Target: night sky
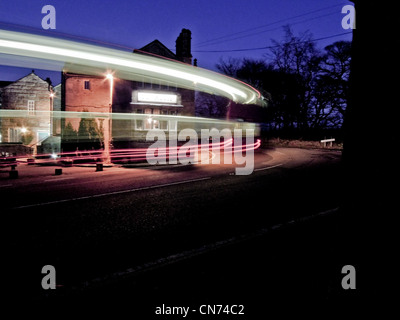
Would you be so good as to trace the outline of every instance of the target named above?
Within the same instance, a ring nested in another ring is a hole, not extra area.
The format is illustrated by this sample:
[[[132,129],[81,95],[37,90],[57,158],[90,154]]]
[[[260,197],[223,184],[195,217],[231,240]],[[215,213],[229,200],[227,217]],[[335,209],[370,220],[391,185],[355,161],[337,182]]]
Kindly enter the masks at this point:
[[[296,35],[307,30],[312,33],[314,39],[318,39],[317,46],[321,48],[338,40],[351,40],[352,36],[350,30],[342,30],[341,21],[344,16],[341,12],[343,5],[353,4],[349,1],[337,0],[326,1],[316,0],[100,0],[11,0],[0,0],[0,29],[17,30],[15,25],[26,27],[25,31],[41,30],[42,18],[46,15],[41,13],[42,6],[50,4],[56,8],[56,30],[47,30],[47,34],[66,34],[76,37],[119,45],[127,49],[141,48],[155,39],[160,41],[175,53],[175,40],[183,28],[191,29],[192,33],[192,58],[197,58],[199,67],[215,70],[215,65],[222,59],[247,57],[257,59],[267,59],[268,49],[258,49],[273,45],[272,40],[283,41],[283,25],[290,24]],[[16,80],[26,75],[31,70],[19,68],[0,67],[0,80]],[[36,71],[40,77],[50,76],[54,84],[60,82],[59,73]],[[348,34],[330,37],[348,32]]]

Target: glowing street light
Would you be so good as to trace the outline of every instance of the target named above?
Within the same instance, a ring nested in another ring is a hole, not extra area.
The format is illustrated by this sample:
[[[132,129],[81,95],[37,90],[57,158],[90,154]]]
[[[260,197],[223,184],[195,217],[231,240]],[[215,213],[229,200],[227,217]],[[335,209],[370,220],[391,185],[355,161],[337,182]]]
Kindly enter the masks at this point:
[[[113,88],[114,78],[113,74],[109,73],[108,74],[107,72],[106,79],[110,81],[110,105],[112,104]]]
[[[50,99],[50,136],[53,136],[53,130],[54,132],[53,123],[54,99],[55,95],[51,88],[51,91],[49,95]]]
[[[107,137],[105,134],[104,137],[104,151],[105,163],[110,164],[111,162],[110,152],[111,148],[112,140],[112,122],[111,117],[112,109],[113,95],[113,91],[114,77],[112,73],[107,73],[106,75],[106,79],[110,81],[110,92],[109,99],[108,120],[108,132]]]

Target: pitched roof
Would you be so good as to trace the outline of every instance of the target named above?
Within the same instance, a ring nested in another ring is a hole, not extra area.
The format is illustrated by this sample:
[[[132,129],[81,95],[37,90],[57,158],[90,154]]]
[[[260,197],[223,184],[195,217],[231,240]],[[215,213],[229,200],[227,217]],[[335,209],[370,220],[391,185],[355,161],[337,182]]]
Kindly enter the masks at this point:
[[[150,53],[150,54],[159,56],[171,59],[177,60],[177,56],[169,49],[163,44],[158,40],[157,39],[138,50],[134,50],[135,53],[139,53],[143,54]]]
[[[7,83],[2,87],[0,84],[0,88],[5,88],[5,87],[10,86],[21,81],[24,81],[28,79],[29,78],[33,78],[37,79],[42,82],[47,84],[48,85],[50,84],[45,80],[40,77],[34,73],[33,69],[32,72],[15,81],[1,81],[3,82],[8,82],[8,85]]]

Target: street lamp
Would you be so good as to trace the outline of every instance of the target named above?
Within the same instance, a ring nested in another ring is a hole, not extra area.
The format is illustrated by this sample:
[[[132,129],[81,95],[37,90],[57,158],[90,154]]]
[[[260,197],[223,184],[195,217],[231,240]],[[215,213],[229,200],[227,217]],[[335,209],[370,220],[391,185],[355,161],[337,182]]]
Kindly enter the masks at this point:
[[[111,73],[107,73],[106,78],[110,83],[109,105],[108,114],[108,129],[107,142],[104,135],[104,145],[105,161],[108,165],[109,164],[111,163],[111,158],[110,154],[112,139],[112,126],[111,115],[112,111],[113,93],[113,88],[114,78],[112,74]]]
[[[106,78],[112,80],[113,79],[113,75],[111,73],[107,73]]]
[[[53,130],[54,132],[53,124],[53,120],[54,98],[55,95],[53,91],[51,91],[49,95],[50,99],[50,136],[53,136]]]

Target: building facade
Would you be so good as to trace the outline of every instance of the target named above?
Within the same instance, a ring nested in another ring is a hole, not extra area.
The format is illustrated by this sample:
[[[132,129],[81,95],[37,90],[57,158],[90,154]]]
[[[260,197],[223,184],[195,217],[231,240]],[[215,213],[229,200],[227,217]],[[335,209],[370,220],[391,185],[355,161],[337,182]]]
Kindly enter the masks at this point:
[[[99,76],[71,73],[65,67],[62,74],[62,87],[63,99],[61,110],[69,112],[79,113],[90,112],[97,114],[89,120],[84,120],[78,116],[65,119],[63,124],[64,132],[62,139],[62,150],[69,151],[77,149],[93,149],[99,147],[122,148],[135,146],[135,143],[144,141],[147,133],[151,129],[159,129],[167,131],[177,129],[176,121],[162,120],[155,119],[160,115],[174,115],[195,116],[195,96],[194,91],[177,87],[174,83],[145,79],[137,81],[131,81],[109,77],[105,75]],[[192,64],[191,46],[191,31],[184,28],[176,41],[176,53],[174,53],[159,41],[155,40],[142,48],[135,51],[131,54],[140,54],[149,55],[162,59],[169,59],[185,63]],[[126,120],[116,119],[111,114],[133,114],[138,116]],[[87,123],[83,129],[83,121]],[[70,139],[76,135],[78,139]],[[98,113],[105,113],[104,117]]]
[[[51,113],[54,99],[53,88],[49,79],[43,80],[32,71],[30,74],[1,88],[1,104],[0,108],[3,110],[13,110],[19,113],[9,117],[1,117],[0,124],[1,143],[20,143],[30,146],[35,152],[37,147],[41,145],[43,141],[51,135]]]

